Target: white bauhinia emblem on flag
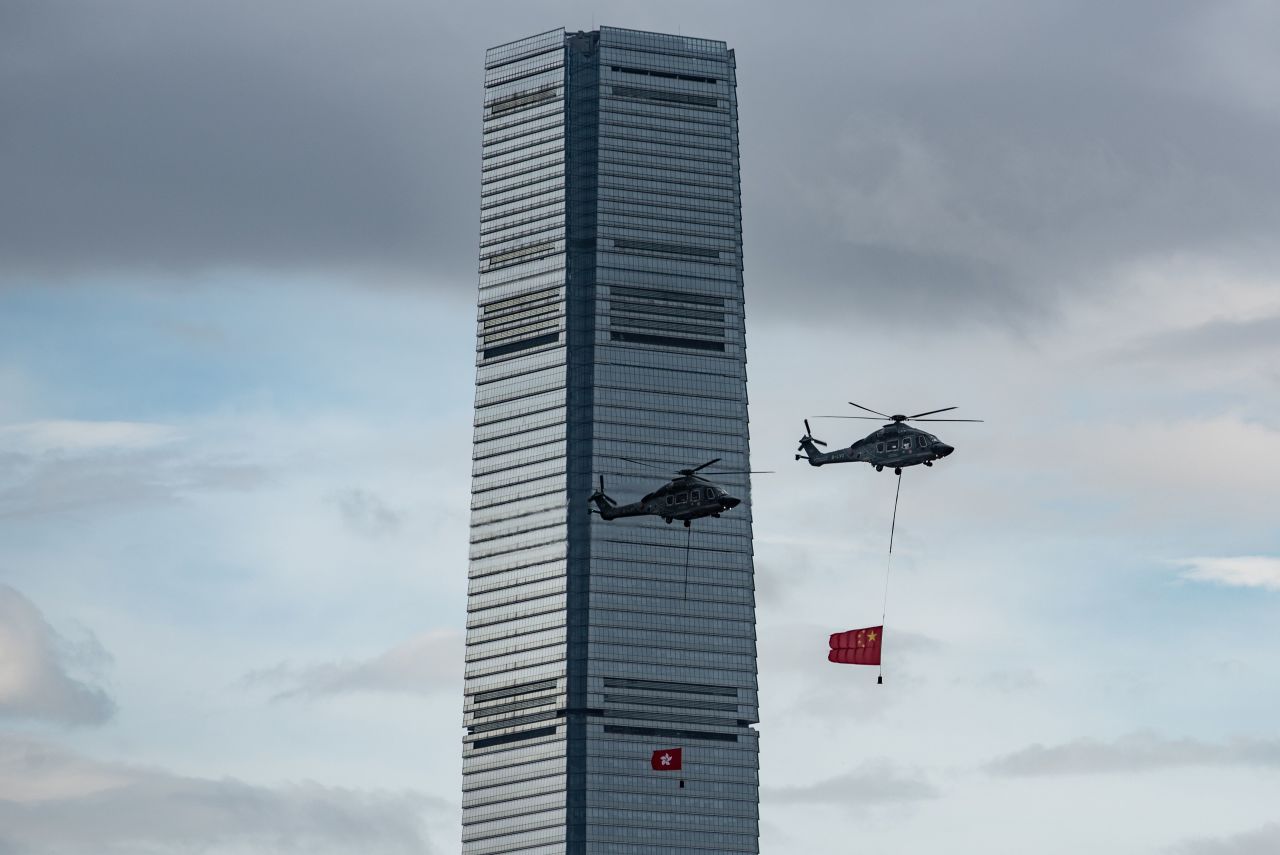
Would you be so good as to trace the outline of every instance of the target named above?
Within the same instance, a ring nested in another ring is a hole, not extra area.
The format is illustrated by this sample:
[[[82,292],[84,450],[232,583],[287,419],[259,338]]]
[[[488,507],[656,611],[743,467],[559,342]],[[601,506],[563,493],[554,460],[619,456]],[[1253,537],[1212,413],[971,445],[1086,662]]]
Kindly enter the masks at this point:
[[[653,751],[651,759],[651,766],[653,770],[682,770],[682,748],[673,748],[671,749],[661,749]]]

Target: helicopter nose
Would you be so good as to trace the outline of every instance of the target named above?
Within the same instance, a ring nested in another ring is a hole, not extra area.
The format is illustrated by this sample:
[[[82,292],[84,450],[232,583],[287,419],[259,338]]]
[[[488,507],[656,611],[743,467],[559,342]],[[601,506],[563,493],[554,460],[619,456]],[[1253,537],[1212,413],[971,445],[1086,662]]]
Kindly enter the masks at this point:
[[[945,457],[949,455],[954,451],[953,447],[943,443],[939,443],[934,446],[934,450],[938,457]]]
[[[721,505],[726,509],[730,509],[736,507],[741,503],[741,499],[729,496],[725,496],[721,498]]]

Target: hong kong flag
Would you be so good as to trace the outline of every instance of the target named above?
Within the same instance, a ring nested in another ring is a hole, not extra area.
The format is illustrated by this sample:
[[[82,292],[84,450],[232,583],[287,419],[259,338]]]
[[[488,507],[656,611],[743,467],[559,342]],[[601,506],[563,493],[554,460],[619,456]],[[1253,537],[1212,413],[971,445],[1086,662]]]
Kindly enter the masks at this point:
[[[654,751],[651,760],[651,765],[653,770],[664,771],[681,770],[682,766],[682,748],[669,749]]]
[[[844,664],[881,665],[881,649],[883,626],[868,627],[831,634],[829,641],[830,648],[828,658],[830,662]]]

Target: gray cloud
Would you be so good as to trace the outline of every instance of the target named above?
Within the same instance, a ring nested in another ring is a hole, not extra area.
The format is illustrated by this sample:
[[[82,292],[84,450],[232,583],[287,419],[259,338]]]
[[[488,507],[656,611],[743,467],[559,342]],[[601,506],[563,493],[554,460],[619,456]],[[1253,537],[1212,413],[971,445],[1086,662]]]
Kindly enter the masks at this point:
[[[460,633],[450,630],[434,630],[422,634],[379,655],[366,659],[316,664],[298,667],[286,662],[248,673],[239,681],[242,687],[252,689],[263,687],[276,689],[273,700],[312,699],[355,692],[387,692],[419,694],[459,690],[462,677],[463,639]]]
[[[930,10],[931,26],[922,27],[920,9],[901,7],[869,15],[857,7],[822,9],[823,28],[806,28],[805,62],[753,64],[750,49],[739,50],[745,170],[755,157],[768,164],[745,183],[750,271],[756,281],[787,282],[786,297],[821,295],[850,309],[909,313],[916,322],[961,317],[991,322],[1030,321],[1052,309],[1064,293],[1112,287],[1118,270],[1171,252],[1257,258],[1280,214],[1274,202],[1279,176],[1267,165],[1279,131],[1273,109],[1239,101],[1217,65],[1190,58],[1239,46],[1276,78],[1274,66],[1248,37],[1253,10],[1234,5],[1209,29],[1195,4],[1109,9],[1104,22],[1084,7],[990,3],[977,10]],[[753,118],[749,99],[768,99],[767,106]]]
[[[955,680],[956,685],[970,685],[1007,694],[1012,694],[1030,691],[1043,687],[1044,683],[1034,671],[1029,669],[1014,669],[988,671],[969,678]]]
[[[478,140],[479,87],[462,85],[422,38],[443,30],[431,6],[388,0],[357,9],[331,3],[292,3],[267,9],[247,3],[194,3],[179,7],[153,0],[127,0],[109,10],[39,2],[8,3],[0,33],[0,100],[9,118],[3,173],[7,204],[0,208],[0,249],[10,273],[28,271],[52,275],[98,269],[186,270],[244,266],[328,269],[337,266],[432,267],[433,252],[472,228],[474,203],[462,192],[478,169],[478,157],[460,158]]]
[[[195,490],[252,490],[265,479],[262,468],[237,460],[194,454],[173,444],[169,434],[158,436],[129,423],[60,422],[13,426],[0,431],[0,436],[17,437],[28,448],[0,456],[0,520],[60,513],[95,507],[108,507],[173,500]]]
[[[91,636],[77,643],[69,641],[58,634],[33,603],[12,587],[0,584],[0,718],[18,718],[43,720],[72,725],[91,725],[104,723],[115,713],[115,704],[104,690],[75,678],[69,672],[78,668],[93,671],[109,661],[109,656]]]
[[[1216,319],[1190,328],[1163,333],[1140,340],[1124,350],[1120,355],[1136,360],[1181,361],[1216,360],[1232,357],[1244,357],[1266,351],[1280,352],[1280,315],[1244,319]]]
[[[371,853],[375,855],[422,855],[437,850],[428,842],[423,824],[428,814],[445,810],[445,803],[415,792],[365,791],[303,782],[268,788],[228,778],[216,780],[176,775],[165,770],[91,759],[41,742],[0,734],[0,851],[37,855],[75,855],[89,851],[111,855],[201,853],[224,855],[247,852]]]
[[[933,799],[939,797],[939,791],[920,773],[905,773],[884,762],[867,764],[840,775],[804,786],[763,788],[762,801],[776,804],[833,805],[850,809]]]
[[[1175,855],[1273,855],[1280,850],[1280,823],[1270,823],[1255,830],[1224,838],[1197,837],[1172,847],[1168,850]]]
[[[1280,768],[1280,740],[1238,739],[1224,743],[1214,743],[1193,739],[1169,739],[1150,733],[1134,733],[1109,742],[1085,739],[1048,747],[1038,743],[996,759],[987,765],[987,770],[997,775],[1018,777],[1122,773],[1191,766],[1244,766]]]
[[[335,493],[330,499],[336,506],[344,522],[352,531],[365,536],[375,537],[391,533],[399,529],[402,522],[401,515],[389,507],[378,495],[366,490],[351,488]]]
[[[725,17],[718,6],[602,4],[595,20],[724,37],[738,50],[748,277],[757,310],[807,312],[820,300],[834,319],[845,310],[886,318],[1024,326],[1049,318],[1064,295],[1112,287],[1124,269],[1175,253],[1266,266],[1276,261],[1272,236],[1280,225],[1280,175],[1271,166],[1280,138],[1275,106],[1280,76],[1267,42],[1254,36],[1274,24],[1275,10],[1256,4],[1139,3],[1106,9],[992,0],[975,9],[919,8],[816,2],[793,22],[764,6]],[[0,32],[0,97],[9,119],[0,219],[0,276],[110,270],[251,267],[397,271],[418,281],[430,274],[462,294],[474,287],[481,52],[493,43],[558,25],[588,27],[554,3],[509,4],[496,28],[491,12],[474,6],[383,0],[357,8],[334,4],[172,4],[135,0],[100,10],[31,1],[7,4]]]

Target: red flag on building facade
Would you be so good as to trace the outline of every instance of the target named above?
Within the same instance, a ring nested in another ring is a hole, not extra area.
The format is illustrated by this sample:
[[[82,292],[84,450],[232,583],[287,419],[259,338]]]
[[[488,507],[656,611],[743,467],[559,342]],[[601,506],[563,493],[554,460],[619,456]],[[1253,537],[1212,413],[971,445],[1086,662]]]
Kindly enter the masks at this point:
[[[877,626],[831,634],[829,641],[830,648],[827,660],[834,663],[847,664],[879,665],[881,661],[881,649],[883,626]]]
[[[651,760],[651,765],[653,770],[665,771],[681,770],[682,766],[682,748],[669,749],[654,751]]]

